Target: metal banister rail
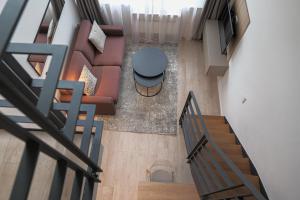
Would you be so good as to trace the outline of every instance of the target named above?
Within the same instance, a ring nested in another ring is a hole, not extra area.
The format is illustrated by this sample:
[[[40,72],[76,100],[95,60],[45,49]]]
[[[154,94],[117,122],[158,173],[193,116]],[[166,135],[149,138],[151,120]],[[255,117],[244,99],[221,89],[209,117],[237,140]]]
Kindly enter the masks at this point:
[[[10,199],[27,199],[30,189],[40,152],[44,153],[57,161],[52,181],[50,188],[49,199],[60,199],[63,191],[67,168],[75,171],[75,175],[72,186],[71,199],[92,199],[94,191],[94,184],[100,181],[98,177],[98,172],[102,172],[99,163],[101,151],[101,142],[103,126],[103,122],[94,119],[96,109],[95,105],[80,104],[83,93],[84,83],[80,82],[64,81],[59,80],[65,57],[67,50],[67,46],[61,45],[36,44],[18,43],[10,43],[14,30],[28,0],[8,0],[0,16],[0,95],[5,98],[0,100],[0,107],[6,107],[15,108],[23,113],[26,116],[13,116],[0,112],[0,128],[5,130],[19,139],[25,142],[25,146],[12,190],[10,194]],[[46,78],[42,80],[33,80],[12,55],[15,54],[33,54],[52,55],[52,57]],[[87,167],[85,168],[37,137],[32,131],[42,131],[50,136],[72,153],[76,157],[82,161]],[[65,89],[72,90],[72,101],[63,103],[54,102],[55,93],[57,89]],[[81,143],[78,147],[73,141],[77,126],[84,127],[83,131]],[[38,125],[39,129],[33,129],[20,126],[18,123],[33,123]],[[79,114],[86,113],[86,118],[79,121]]]
[[[182,127],[188,153],[187,159],[191,166],[191,171],[197,187],[202,199],[239,199],[251,196],[260,200],[267,200],[262,194],[233,162],[214,141],[211,137],[209,133],[193,92],[190,90],[181,115],[179,121],[180,126]],[[215,153],[229,168],[239,180],[239,184],[235,183],[229,175],[227,171],[225,171],[210,149],[213,149]],[[230,196],[222,196],[225,192],[232,195]],[[211,148],[206,148],[209,144]],[[207,164],[211,162],[211,165]]]

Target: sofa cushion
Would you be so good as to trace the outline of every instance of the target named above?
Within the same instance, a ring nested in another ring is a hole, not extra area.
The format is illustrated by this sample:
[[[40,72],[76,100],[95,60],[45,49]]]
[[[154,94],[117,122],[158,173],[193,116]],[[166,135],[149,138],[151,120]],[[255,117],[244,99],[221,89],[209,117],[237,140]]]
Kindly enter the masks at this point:
[[[93,23],[93,25],[89,35],[89,41],[93,44],[96,49],[102,53],[103,53],[105,44],[106,36],[102,30],[96,22],[95,20]]]
[[[106,35],[111,36],[122,36],[124,35],[123,30],[123,26],[119,25],[100,25],[100,27]]]
[[[90,43],[88,38],[89,38],[90,31],[92,27],[92,24],[87,20],[83,20],[80,24],[79,30],[76,37],[75,41],[74,48],[73,50],[77,51],[81,51],[86,57],[89,61],[91,63],[93,62],[95,55],[96,48]]]
[[[98,81],[95,96],[98,96],[111,97],[115,103],[117,102],[118,98],[120,82],[121,70],[119,66],[94,66],[92,69],[94,75],[102,77],[100,81]]]
[[[95,104],[96,106],[96,114],[99,115],[111,115],[115,114],[115,106],[114,102],[111,97],[93,96],[83,96],[82,99],[82,103],[87,104]],[[61,102],[70,102],[72,98],[72,96],[70,95],[61,95],[60,98]]]
[[[97,79],[88,68],[84,65],[80,76],[78,81],[81,81],[85,83],[84,90],[84,94],[91,96],[95,94],[95,88],[97,83]]]
[[[71,80],[78,81],[79,78],[84,65],[86,65],[88,69],[92,70],[91,69],[92,67],[91,65],[85,56],[79,51],[73,51],[72,55],[71,56],[70,62],[66,67],[64,70],[63,76],[62,79],[65,80]],[[96,77],[98,78],[97,75]]]
[[[106,40],[105,44],[104,51],[103,53],[97,52],[95,58],[93,62],[92,62],[94,66],[122,66],[124,50],[125,46],[125,40],[124,36],[119,37],[115,37],[114,36],[110,37],[107,37]]]

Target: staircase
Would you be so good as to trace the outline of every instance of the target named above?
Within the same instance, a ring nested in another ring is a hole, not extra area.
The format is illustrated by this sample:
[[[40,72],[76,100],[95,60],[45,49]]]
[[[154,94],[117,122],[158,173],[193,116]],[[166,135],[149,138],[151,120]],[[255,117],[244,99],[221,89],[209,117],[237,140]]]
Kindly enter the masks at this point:
[[[155,182],[140,182],[138,188],[138,200],[197,200],[199,199],[199,195],[197,193],[195,186],[190,184],[165,183]]]
[[[235,136],[225,118],[220,116],[214,116],[202,115],[192,90],[189,94],[179,121],[182,128],[188,154],[188,163],[190,164],[191,172],[199,194],[202,200],[207,199],[254,199],[265,200],[268,198],[265,194],[259,178],[253,165]]]
[[[24,114],[22,115],[14,115],[0,112],[0,128],[5,130],[9,133],[25,143],[25,147],[23,151],[21,159],[10,194],[10,199],[15,200],[27,199],[31,188],[33,177],[41,174],[35,173],[41,152],[56,161],[55,169],[53,175],[52,182],[49,186],[49,194],[48,199],[61,199],[64,186],[69,183],[65,181],[67,172],[70,170],[74,172],[74,176],[71,184],[70,199],[92,199],[95,194],[94,189],[96,185],[100,181],[98,176],[102,171],[98,164],[101,162],[101,141],[103,125],[102,121],[94,120],[95,111],[96,109],[95,105],[80,104],[83,93],[84,84],[80,82],[64,81],[60,81],[59,79],[67,50],[67,46],[59,45],[35,44],[11,43],[10,40],[18,21],[28,0],[8,0],[0,16],[0,95],[5,98],[0,100],[0,107],[13,108]],[[52,57],[46,79],[32,79],[18,62],[11,54],[34,54],[51,55]],[[56,90],[72,90],[72,98],[71,102],[65,103],[58,102],[55,98]],[[47,143],[47,141],[40,139],[39,134],[47,134],[47,136],[52,138],[72,155],[68,157],[59,150]],[[78,126],[83,128],[81,142],[78,146],[74,141],[74,137]],[[35,126],[29,128],[20,124],[34,124]],[[79,118],[79,114],[85,114],[84,120]]]

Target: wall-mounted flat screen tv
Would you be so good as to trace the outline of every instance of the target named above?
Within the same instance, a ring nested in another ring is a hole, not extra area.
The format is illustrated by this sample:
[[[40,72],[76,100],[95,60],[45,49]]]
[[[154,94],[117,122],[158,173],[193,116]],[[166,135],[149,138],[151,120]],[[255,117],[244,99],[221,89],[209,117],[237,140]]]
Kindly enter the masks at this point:
[[[220,40],[221,46],[221,50],[222,54],[226,54],[227,52],[227,47],[230,42],[234,36],[235,34],[234,23],[235,25],[235,13],[231,9],[228,0],[225,2],[227,2],[220,16],[219,21]]]

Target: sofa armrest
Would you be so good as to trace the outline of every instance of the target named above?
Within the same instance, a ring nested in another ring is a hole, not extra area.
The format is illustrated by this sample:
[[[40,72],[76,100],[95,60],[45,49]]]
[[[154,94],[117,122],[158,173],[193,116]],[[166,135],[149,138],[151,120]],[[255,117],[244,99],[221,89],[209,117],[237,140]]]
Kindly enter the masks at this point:
[[[115,114],[115,105],[113,100],[111,97],[97,96],[83,96],[82,99],[82,103],[87,104],[95,104],[96,106],[96,114],[99,115],[111,115]],[[61,95],[60,97],[60,101],[65,102],[69,102],[71,101],[72,95]]]
[[[123,33],[123,26],[117,25],[100,25],[101,28],[106,35],[111,36],[121,36],[125,35]]]
[[[95,96],[83,96],[82,99],[82,103],[93,104],[97,105],[96,106],[96,114],[99,115],[111,115],[115,114],[115,105],[113,100],[111,97]]]

